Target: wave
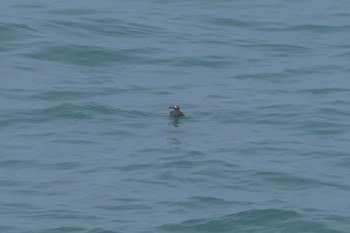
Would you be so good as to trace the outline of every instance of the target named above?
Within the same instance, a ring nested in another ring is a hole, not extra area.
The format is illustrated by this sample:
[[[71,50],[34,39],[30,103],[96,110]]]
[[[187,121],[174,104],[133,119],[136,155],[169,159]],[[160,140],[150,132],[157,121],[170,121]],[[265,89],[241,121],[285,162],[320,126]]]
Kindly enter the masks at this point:
[[[321,233],[339,233],[342,232],[331,228],[324,223],[310,219],[308,220],[304,219],[301,213],[295,211],[279,209],[255,209],[251,210],[243,211],[219,217],[188,220],[178,224],[166,224],[159,227],[160,231],[171,232],[259,232],[263,233],[280,232],[304,232],[307,228],[308,232]]]

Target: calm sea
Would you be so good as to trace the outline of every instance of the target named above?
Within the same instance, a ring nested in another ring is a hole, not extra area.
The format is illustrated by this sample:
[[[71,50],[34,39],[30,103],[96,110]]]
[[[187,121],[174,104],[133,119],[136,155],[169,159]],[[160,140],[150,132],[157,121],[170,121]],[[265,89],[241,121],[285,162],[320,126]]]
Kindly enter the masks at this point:
[[[206,0],[130,0],[76,1],[2,0],[0,15],[0,231],[6,233],[176,233],[180,232],[289,233],[348,233],[350,227],[350,1],[309,0],[305,1],[267,0],[210,1]],[[179,104],[186,116],[180,119],[171,119],[167,116],[171,104]]]

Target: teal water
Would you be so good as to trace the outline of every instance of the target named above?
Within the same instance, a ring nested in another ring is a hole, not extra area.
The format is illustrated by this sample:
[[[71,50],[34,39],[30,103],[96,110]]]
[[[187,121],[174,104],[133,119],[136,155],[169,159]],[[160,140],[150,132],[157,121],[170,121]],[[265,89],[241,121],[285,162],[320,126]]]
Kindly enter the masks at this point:
[[[350,132],[350,85],[349,76],[350,46],[349,1],[230,1],[161,1],[157,0],[135,1],[17,1],[3,1],[0,17],[0,58],[1,62],[0,113],[0,232],[32,233],[75,232],[103,233],[116,232],[171,232],[348,233],[350,228]],[[180,119],[168,119],[168,106],[173,104],[179,104],[187,116]]]

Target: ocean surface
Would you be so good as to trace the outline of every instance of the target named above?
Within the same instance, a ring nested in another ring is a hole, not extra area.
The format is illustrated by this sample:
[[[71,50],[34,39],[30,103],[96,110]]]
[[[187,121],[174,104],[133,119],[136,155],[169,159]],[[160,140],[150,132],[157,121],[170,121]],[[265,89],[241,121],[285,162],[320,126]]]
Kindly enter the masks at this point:
[[[310,0],[302,1],[272,0],[237,0],[233,1],[183,0],[174,1],[160,0],[75,1],[3,0],[1,4],[0,23],[0,233],[192,233],[196,232],[273,233],[350,233],[350,0]],[[186,116],[179,119],[168,118],[168,106],[178,104]]]

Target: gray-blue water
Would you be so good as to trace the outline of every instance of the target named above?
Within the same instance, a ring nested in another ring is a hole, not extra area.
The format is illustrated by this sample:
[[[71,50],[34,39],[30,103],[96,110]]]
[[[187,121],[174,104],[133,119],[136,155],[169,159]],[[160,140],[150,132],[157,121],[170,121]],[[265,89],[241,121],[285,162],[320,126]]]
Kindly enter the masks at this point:
[[[208,1],[204,0],[176,1],[154,0],[137,1],[133,0],[75,1],[4,0],[1,5],[0,20],[0,231],[14,233],[86,232],[91,233],[133,232],[147,233],[162,232],[347,233],[350,228],[350,67],[350,1],[307,0],[303,1],[267,0]],[[179,104],[187,116],[180,119],[168,118],[168,106]]]

